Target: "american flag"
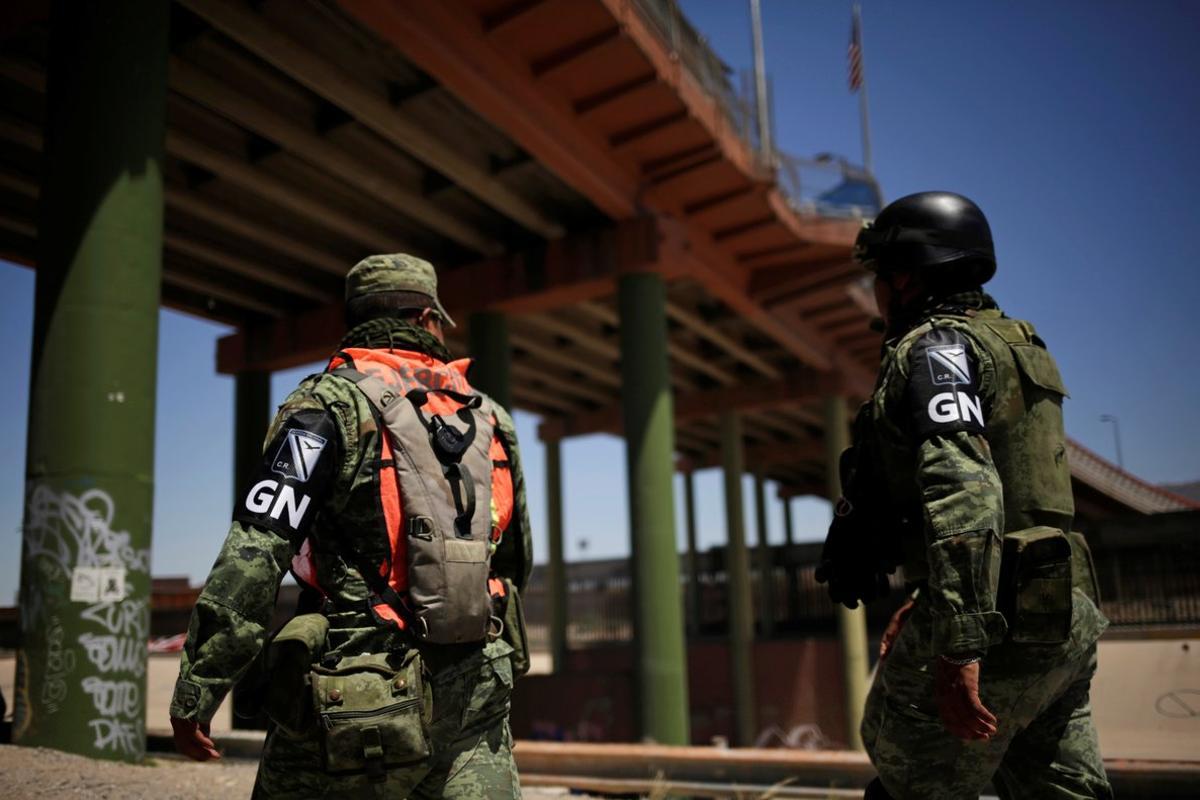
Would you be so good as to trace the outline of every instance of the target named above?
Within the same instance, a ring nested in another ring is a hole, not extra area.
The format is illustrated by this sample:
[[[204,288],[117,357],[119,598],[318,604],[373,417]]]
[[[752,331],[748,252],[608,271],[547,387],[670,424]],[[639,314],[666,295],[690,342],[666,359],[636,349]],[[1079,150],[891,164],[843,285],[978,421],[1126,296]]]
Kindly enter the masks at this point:
[[[849,88],[852,93],[856,92],[862,87],[863,75],[862,53],[859,18],[855,13],[852,17],[852,23],[850,39],[848,46],[848,80]]]

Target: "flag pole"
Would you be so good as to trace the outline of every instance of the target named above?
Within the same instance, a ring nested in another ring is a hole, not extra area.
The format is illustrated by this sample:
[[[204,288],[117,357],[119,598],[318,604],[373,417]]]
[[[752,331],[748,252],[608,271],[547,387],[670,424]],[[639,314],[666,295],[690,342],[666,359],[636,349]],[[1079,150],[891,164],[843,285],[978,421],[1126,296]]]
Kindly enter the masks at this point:
[[[863,164],[868,174],[873,175],[873,168],[868,103],[868,93],[865,66],[865,56],[863,52],[862,39],[861,8],[860,3],[853,3],[853,22],[858,40],[859,58],[861,63],[860,72],[860,85],[858,90],[861,121],[861,128],[863,159]]]
[[[756,105],[760,152],[768,163],[773,161],[773,147],[769,105],[768,107],[763,35],[760,0],[750,0]]]

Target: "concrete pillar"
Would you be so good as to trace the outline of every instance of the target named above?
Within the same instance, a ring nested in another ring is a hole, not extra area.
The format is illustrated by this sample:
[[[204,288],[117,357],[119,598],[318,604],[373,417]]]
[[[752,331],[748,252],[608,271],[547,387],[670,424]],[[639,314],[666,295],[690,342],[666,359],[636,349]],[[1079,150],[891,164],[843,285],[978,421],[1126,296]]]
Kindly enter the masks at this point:
[[[727,533],[725,560],[728,599],[729,637],[735,720],[735,745],[752,746],[757,734],[753,672],[753,655],[754,633],[749,564],[745,538],[742,487],[744,465],[741,420],[734,412],[724,411],[720,418],[720,439],[723,469]]]
[[[793,551],[795,543],[791,496],[781,496],[784,524],[785,538],[788,554],[786,571],[787,579],[787,599],[788,615],[792,624],[798,625],[800,620],[799,583],[798,570],[794,560]]]
[[[667,349],[666,288],[661,276],[653,273],[624,274],[619,284],[620,340],[623,419],[627,450],[635,634],[641,729],[642,736],[663,744],[686,744],[690,742],[686,661],[674,516],[673,479],[674,424]]]
[[[235,378],[234,437],[234,477],[233,486],[234,500],[244,497],[262,461],[264,445],[270,422],[270,373],[265,371],[238,373]],[[252,713],[249,707],[258,704],[253,696],[235,690],[230,696],[233,711],[232,724],[234,728],[266,730],[268,720],[264,712]]]
[[[554,439],[545,442],[545,456],[548,540],[547,595],[549,606],[549,634],[553,673],[562,673],[566,668],[568,608],[568,597],[564,551],[562,477],[560,440]]]
[[[843,672],[845,688],[845,705],[849,744],[852,749],[863,750],[860,729],[868,688],[868,676],[867,637],[865,609],[861,603],[858,608],[851,610],[840,604],[835,604],[843,661]],[[830,502],[836,502],[841,493],[839,466],[840,456],[849,443],[849,427],[845,399],[839,396],[829,396],[825,402],[826,470]]]
[[[477,312],[471,315],[468,324],[469,350],[474,362],[471,369],[470,380],[473,387],[487,394],[507,410],[512,411],[511,380],[511,349],[509,344],[508,323],[505,315],[497,312]]]
[[[163,205],[162,173],[169,7],[158,0],[130,0],[118,3],[55,3],[51,14],[46,129],[36,285],[20,597],[21,645],[16,682],[13,740],[20,745],[51,747],[100,758],[140,761],[145,753],[146,645],[149,633],[150,565],[158,309],[160,297]]]
[[[768,537],[768,524],[766,515],[765,486],[766,478],[760,473],[755,473],[755,504],[759,585],[760,623],[760,633],[763,638],[769,638],[774,636],[775,621],[774,617],[773,562]]]
[[[694,474],[690,469],[683,473],[685,496],[684,503],[687,545],[686,562],[687,579],[685,612],[687,629],[690,635],[696,636],[700,629],[700,600],[699,559],[697,547],[697,533],[695,499]]]

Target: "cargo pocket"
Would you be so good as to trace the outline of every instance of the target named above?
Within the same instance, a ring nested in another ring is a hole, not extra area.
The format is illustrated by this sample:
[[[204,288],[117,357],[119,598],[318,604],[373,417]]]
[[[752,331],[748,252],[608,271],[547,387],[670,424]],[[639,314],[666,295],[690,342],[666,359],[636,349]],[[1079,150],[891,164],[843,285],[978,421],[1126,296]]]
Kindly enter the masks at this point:
[[[1009,533],[1004,536],[1000,586],[1000,609],[1008,623],[1010,641],[1023,644],[1061,644],[1070,638],[1072,618],[1072,548],[1068,537],[1058,529],[1042,526]]]
[[[501,639],[488,644],[483,651],[483,663],[474,677],[474,685],[467,687],[469,699],[464,708],[461,729],[464,735],[490,726],[509,714],[514,680],[512,659],[513,648]]]
[[[499,615],[503,623],[502,641],[506,642],[512,649],[511,657],[512,671],[514,678],[523,676],[529,671],[531,661],[522,602],[519,592],[509,579],[504,577],[505,593]]]
[[[1075,588],[1079,589],[1099,608],[1101,600],[1098,578],[1094,565],[1092,554],[1083,533],[1072,531],[1068,535],[1072,550],[1073,567],[1073,581]]]
[[[266,649],[265,660],[266,678],[263,688],[262,705],[267,715],[285,734],[294,738],[302,738],[311,732],[315,718],[310,696],[310,671],[323,652],[330,621],[322,614],[313,613],[296,616],[281,629]]]
[[[360,655],[341,659],[335,667],[315,666],[312,673],[313,704],[319,724],[324,768],[331,774],[365,773],[377,780],[384,779],[386,769],[421,761],[430,755],[426,695],[420,656],[415,649],[404,653]]]

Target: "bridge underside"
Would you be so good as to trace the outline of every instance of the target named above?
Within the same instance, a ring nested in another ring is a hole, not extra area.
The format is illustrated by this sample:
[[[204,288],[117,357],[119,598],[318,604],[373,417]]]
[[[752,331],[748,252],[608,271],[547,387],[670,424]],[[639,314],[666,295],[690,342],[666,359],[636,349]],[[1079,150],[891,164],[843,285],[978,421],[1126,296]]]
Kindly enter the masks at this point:
[[[675,445],[685,463],[716,463],[720,410],[743,413],[747,446],[793,453],[761,465],[791,493],[823,491],[820,401],[825,392],[864,393],[879,341],[866,327],[871,309],[847,255],[858,222],[796,213],[742,135],[745,122],[721,95],[722,64],[685,46],[686,22],[639,12],[615,0],[482,0],[396,5],[368,0],[240,3],[217,0],[185,0],[171,6],[163,304],[238,328],[221,347],[219,369],[233,373],[282,368],[323,358],[341,333],[340,277],[365,253],[403,250],[422,254],[438,265],[452,314],[496,309],[509,315],[515,404],[545,416],[547,436],[620,429],[616,280],[630,271],[655,270],[667,280],[671,385],[681,400]],[[0,74],[7,100],[0,119],[0,254],[34,266],[49,26],[47,8],[32,2],[6,32]],[[462,351],[465,331],[450,341]]]

